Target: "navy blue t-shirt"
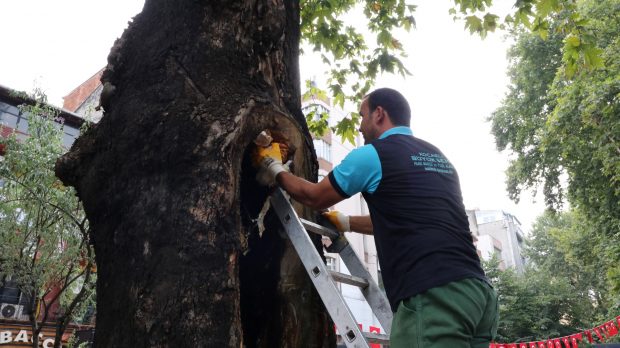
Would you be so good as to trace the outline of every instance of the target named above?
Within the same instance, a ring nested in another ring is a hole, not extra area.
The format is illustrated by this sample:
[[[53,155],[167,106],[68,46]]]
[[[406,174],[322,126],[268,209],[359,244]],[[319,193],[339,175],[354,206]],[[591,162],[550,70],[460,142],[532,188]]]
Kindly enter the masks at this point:
[[[380,138],[367,145],[353,151],[329,175],[330,182],[339,193],[345,197],[361,192],[368,203],[379,261],[387,295],[394,312],[400,301],[435,287],[466,278],[486,279],[475,248],[463,202],[457,172],[439,149],[429,143],[414,137],[408,127],[395,127],[382,134]]]

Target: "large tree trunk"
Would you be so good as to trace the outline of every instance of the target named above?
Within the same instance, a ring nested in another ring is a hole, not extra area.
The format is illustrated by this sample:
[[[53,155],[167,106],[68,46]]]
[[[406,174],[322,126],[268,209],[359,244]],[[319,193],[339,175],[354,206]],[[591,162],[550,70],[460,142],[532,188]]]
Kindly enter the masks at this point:
[[[96,347],[321,347],[334,345],[333,327],[298,258],[287,240],[282,237],[273,212],[266,217],[267,231],[258,238],[255,219],[269,191],[256,185],[246,149],[260,130],[267,128],[281,131],[296,149],[294,173],[311,179],[316,177],[317,166],[310,137],[301,111],[298,68],[299,2],[284,0],[147,0],[143,12],[137,16],[111,51],[103,78],[104,90],[101,103],[106,111],[101,122],[77,140],[70,152],[57,162],[57,175],[67,184],[76,187],[89,219],[98,263]],[[299,207],[300,214],[308,216],[312,213]]]

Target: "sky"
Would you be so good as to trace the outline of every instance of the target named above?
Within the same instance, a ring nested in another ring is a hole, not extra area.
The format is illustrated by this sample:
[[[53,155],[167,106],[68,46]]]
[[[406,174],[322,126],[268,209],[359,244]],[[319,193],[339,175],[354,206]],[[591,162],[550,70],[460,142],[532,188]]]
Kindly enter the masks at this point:
[[[412,105],[412,128],[415,135],[438,146],[451,161],[459,173],[466,209],[503,210],[514,215],[522,222],[524,231],[528,231],[532,222],[544,209],[542,199],[533,200],[530,193],[525,193],[518,205],[509,200],[505,188],[505,170],[508,165],[508,155],[497,152],[487,119],[500,104],[508,86],[506,50],[511,44],[504,40],[501,33],[492,34],[483,40],[464,31],[462,22],[454,22],[448,12],[450,0],[420,0],[411,2],[418,5],[415,16],[417,27],[408,34],[400,38],[409,55],[404,62],[413,75],[405,77],[386,75],[379,78],[375,87],[392,87],[402,92]],[[0,85],[18,90],[31,91],[36,85],[47,93],[50,103],[61,106],[63,97],[106,65],[108,53],[116,38],[120,37],[131,18],[141,11],[144,0],[1,0],[0,5],[1,22]],[[316,78],[321,69],[315,56],[301,57],[302,79]],[[502,7],[499,12],[509,10]]]

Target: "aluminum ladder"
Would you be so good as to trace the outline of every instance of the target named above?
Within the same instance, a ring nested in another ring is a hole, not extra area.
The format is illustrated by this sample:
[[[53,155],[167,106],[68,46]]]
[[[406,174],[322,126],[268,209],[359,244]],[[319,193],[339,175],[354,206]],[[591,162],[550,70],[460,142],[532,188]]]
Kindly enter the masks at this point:
[[[306,220],[300,219],[290,203],[288,196],[280,188],[276,188],[271,197],[271,204],[278,216],[287,234],[306,269],[326,308],[342,337],[345,344],[348,348],[356,347],[369,348],[370,343],[389,344],[389,337],[393,315],[388,301],[385,295],[374,281],[344,236],[341,236],[338,232]],[[387,334],[379,334],[362,332],[338,288],[335,282],[339,282],[359,287],[370,307]],[[350,275],[328,270],[326,266],[306,231],[329,237],[332,241],[332,245],[328,248],[328,252],[338,252],[351,274]]]

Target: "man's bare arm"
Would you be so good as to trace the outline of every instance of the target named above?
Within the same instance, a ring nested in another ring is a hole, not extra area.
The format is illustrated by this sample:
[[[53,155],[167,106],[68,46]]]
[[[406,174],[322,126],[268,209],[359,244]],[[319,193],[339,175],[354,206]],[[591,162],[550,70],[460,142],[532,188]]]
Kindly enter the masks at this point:
[[[277,180],[281,187],[290,194],[292,198],[301,203],[314,209],[319,210],[330,207],[344,199],[334,188],[328,178],[324,178],[320,183],[312,183],[302,178],[296,176],[287,172],[283,172],[277,175]],[[349,222],[351,231],[363,234],[373,235],[373,225],[370,216],[349,216]]]
[[[312,183],[304,179],[287,172],[282,172],[277,175],[276,179],[280,186],[291,195],[291,197],[302,204],[317,210],[325,209],[343,200],[344,199],[334,188],[328,178],[324,178],[320,183]]]
[[[373,225],[370,216],[366,215],[367,216],[349,216],[350,231],[368,235],[373,235]]]

